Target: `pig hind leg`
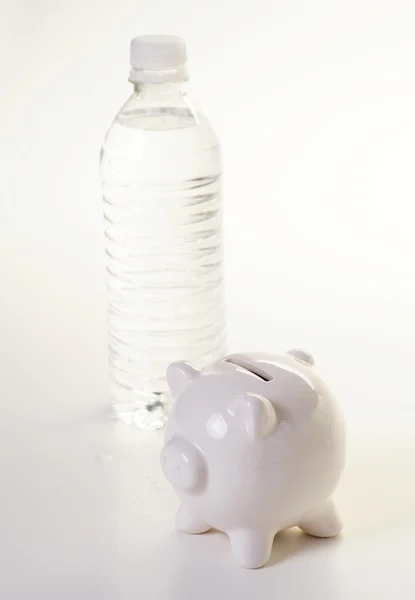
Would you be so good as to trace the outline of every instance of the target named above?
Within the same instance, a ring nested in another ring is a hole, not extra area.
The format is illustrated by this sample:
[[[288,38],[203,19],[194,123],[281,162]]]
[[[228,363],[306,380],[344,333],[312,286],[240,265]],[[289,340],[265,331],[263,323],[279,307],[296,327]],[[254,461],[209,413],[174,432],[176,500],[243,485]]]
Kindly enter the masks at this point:
[[[343,527],[341,519],[332,499],[330,499],[321,506],[304,517],[298,525],[304,532],[310,535],[318,537],[332,537],[338,535],[341,531]]]

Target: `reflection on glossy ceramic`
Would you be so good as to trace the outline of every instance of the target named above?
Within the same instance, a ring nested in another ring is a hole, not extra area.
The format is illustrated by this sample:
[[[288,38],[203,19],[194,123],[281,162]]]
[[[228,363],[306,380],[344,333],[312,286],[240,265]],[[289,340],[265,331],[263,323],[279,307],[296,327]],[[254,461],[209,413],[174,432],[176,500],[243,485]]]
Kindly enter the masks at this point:
[[[161,457],[162,470],[182,500],[176,519],[177,528],[188,533],[202,533],[212,528],[224,531],[229,537],[234,556],[241,566],[254,569],[268,562],[275,533],[296,525],[309,534],[321,537],[332,537],[342,530],[341,521],[331,498],[343,470],[345,458],[345,433],[342,413],[330,391],[314,370],[314,362],[310,354],[303,350],[293,350],[284,355],[274,356],[262,354],[236,354],[214,363],[201,371],[184,362],[174,363],[168,368],[167,377],[175,401],[167,425],[165,444]]]

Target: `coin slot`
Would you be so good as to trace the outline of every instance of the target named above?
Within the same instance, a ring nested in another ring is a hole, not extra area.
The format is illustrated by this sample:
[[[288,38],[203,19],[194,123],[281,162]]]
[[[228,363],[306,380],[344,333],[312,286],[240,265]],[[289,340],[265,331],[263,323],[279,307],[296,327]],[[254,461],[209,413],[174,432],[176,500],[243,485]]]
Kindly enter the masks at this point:
[[[250,373],[251,374],[256,376],[264,381],[270,382],[273,378],[263,370],[258,367],[257,364],[250,362],[250,361],[240,357],[228,357],[224,362],[232,364]]]

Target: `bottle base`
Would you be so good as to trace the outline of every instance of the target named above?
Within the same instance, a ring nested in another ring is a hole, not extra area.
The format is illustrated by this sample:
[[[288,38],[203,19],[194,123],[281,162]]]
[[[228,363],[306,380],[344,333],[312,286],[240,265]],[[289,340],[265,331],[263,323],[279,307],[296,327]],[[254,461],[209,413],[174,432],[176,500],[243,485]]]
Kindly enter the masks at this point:
[[[142,395],[135,392],[129,392],[134,398],[122,401],[119,397],[111,397],[111,403],[114,417],[119,421],[127,425],[131,425],[144,430],[155,430],[162,429],[166,423],[169,411],[171,401],[170,394],[163,392],[153,392],[150,396],[143,393]]]

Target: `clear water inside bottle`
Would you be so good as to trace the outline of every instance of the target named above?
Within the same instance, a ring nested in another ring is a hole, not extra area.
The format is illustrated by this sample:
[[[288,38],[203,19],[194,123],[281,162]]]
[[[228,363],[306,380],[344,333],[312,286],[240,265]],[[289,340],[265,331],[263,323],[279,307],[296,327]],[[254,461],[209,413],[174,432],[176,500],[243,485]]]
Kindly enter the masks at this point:
[[[193,110],[182,96],[173,96],[169,90],[160,102],[136,93],[120,111],[106,137],[101,154],[101,176],[103,189],[108,283],[109,358],[110,364],[110,394],[113,407],[120,420],[146,428],[158,428],[164,425],[170,401],[165,375],[168,364],[176,360],[187,360],[199,367],[224,355],[224,329],[221,182],[220,149],[215,135],[204,117]]]

